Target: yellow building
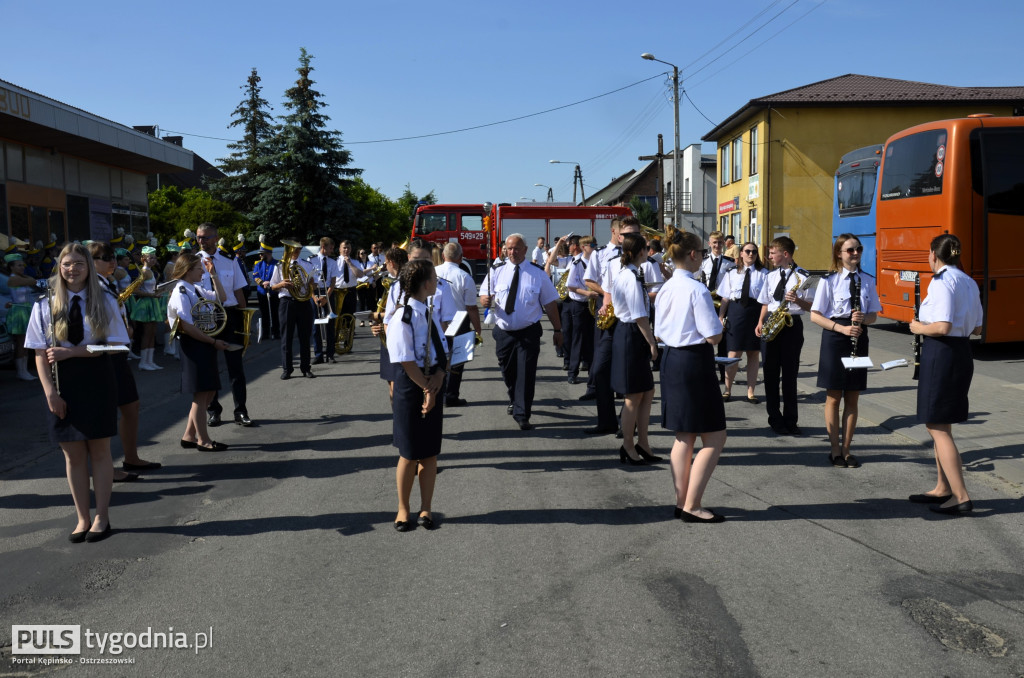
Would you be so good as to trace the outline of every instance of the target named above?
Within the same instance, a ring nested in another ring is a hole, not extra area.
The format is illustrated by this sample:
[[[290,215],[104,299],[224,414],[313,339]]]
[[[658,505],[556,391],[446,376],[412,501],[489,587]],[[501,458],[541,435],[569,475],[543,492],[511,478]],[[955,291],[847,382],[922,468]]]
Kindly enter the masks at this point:
[[[850,74],[754,99],[704,136],[702,140],[718,144],[717,208],[719,229],[735,236],[737,242],[752,240],[764,249],[773,238],[786,234],[797,243],[796,261],[812,271],[829,268],[834,174],[844,153],[865,146],[884,143],[890,135],[910,126],[929,121],[983,113],[1005,116],[1024,114],[1024,87],[956,87]]]

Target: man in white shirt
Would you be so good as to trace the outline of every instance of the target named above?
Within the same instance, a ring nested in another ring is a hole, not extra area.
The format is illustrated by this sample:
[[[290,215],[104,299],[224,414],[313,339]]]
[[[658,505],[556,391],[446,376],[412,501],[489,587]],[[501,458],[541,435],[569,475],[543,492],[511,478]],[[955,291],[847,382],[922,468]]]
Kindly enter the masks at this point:
[[[537,245],[532,252],[531,259],[536,265],[543,267],[546,261],[548,253],[545,247],[545,238],[540,236],[537,240]]]
[[[461,246],[455,242],[449,242],[444,247],[442,253],[445,262],[435,268],[437,276],[450,284],[456,308],[467,312],[467,324],[457,332],[456,336],[465,332],[471,327],[479,338],[481,330],[480,317],[477,302],[477,290],[472,276],[461,267],[463,252]],[[464,406],[468,404],[466,400],[459,397],[461,384],[465,363],[450,367],[445,393],[445,407]]]
[[[218,228],[213,224],[205,221],[196,228],[196,238],[200,247],[199,256],[204,259],[213,258],[220,282],[227,295],[224,305],[227,315],[227,324],[218,337],[232,344],[243,344],[243,338],[240,334],[244,325],[241,310],[247,306],[243,290],[248,284],[233,257],[228,257],[223,250],[218,251]],[[241,426],[251,426],[252,422],[247,413],[246,402],[247,393],[242,351],[220,351],[224,356],[234,401],[234,421]],[[223,408],[216,394],[208,407],[208,426],[220,425]],[[209,274],[204,272],[201,285],[207,289],[214,289]]]
[[[328,318],[328,323],[314,326],[314,355],[313,364],[335,363],[335,321],[329,318],[329,310],[340,311],[330,308],[329,300],[333,298],[339,273],[338,263],[334,257],[334,242],[332,238],[325,236],[319,240],[320,248],[319,253],[311,257],[309,261],[313,270],[313,278],[317,283],[313,300],[316,306],[316,318]]]

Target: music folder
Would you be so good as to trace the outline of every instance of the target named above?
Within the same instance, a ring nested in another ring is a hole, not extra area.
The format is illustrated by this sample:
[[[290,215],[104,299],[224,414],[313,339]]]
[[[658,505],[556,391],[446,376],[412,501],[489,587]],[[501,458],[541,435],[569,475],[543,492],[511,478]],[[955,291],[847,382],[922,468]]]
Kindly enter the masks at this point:
[[[847,369],[870,368],[874,366],[873,362],[867,355],[862,357],[845,357],[840,360]]]
[[[445,333],[446,338],[452,348],[451,365],[457,365],[471,361],[474,356],[476,342],[475,334],[472,330],[459,335],[454,334],[459,331],[465,322],[468,314],[464,310],[456,313]]]
[[[99,345],[91,344],[86,346],[89,353],[125,353],[129,351],[128,347],[124,345]]]

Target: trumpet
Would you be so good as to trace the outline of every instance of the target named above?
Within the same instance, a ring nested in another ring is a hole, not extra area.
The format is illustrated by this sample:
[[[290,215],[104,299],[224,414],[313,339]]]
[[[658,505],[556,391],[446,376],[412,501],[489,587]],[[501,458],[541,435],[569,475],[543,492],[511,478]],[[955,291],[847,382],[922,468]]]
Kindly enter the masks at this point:
[[[762,326],[762,338],[767,342],[772,341],[784,327],[791,327],[793,323],[792,315],[788,312],[789,301],[784,298],[777,309],[767,317]],[[794,273],[797,282],[791,290],[795,290],[800,287],[802,280],[799,275]]]

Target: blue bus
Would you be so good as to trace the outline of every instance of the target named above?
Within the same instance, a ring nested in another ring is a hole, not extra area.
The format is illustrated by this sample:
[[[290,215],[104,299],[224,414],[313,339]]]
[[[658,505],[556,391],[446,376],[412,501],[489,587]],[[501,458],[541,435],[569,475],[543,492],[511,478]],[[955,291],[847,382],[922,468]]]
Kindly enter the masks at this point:
[[[861,263],[862,270],[876,277],[876,235],[875,196],[878,183],[879,167],[882,157],[882,143],[854,150],[843,155],[839,167],[835,173],[832,230],[833,243],[838,234],[847,233],[855,235],[864,247]]]

